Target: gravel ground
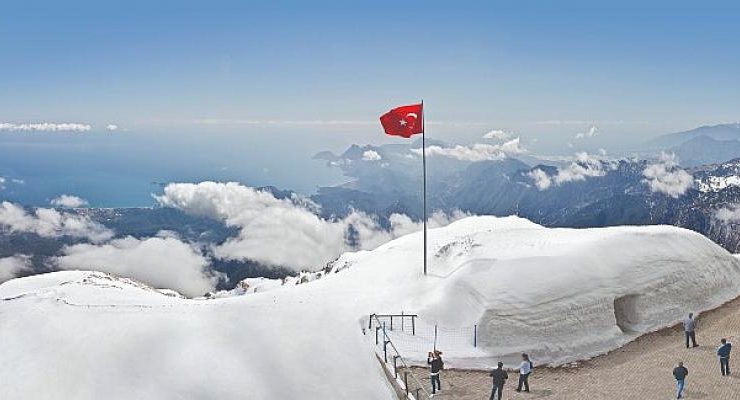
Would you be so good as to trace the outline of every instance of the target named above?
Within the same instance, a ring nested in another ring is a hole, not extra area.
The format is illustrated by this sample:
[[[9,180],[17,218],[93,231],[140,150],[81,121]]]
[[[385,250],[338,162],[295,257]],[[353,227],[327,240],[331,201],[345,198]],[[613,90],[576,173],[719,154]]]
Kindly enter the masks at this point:
[[[727,400],[740,398],[740,364],[736,355],[740,348],[740,297],[713,311],[705,313],[697,318],[697,348],[685,349],[683,327],[677,326],[643,336],[623,347],[603,356],[580,363],[577,367],[537,368],[530,378],[531,393],[515,393],[517,372],[509,372],[510,378],[505,387],[503,399],[566,399],[570,400],[629,399],[675,399],[675,381],[671,373],[678,361],[683,361],[689,372],[686,382],[685,399]],[[487,371],[445,370],[442,377],[443,391],[433,398],[437,399],[483,400],[489,398],[491,386]],[[723,336],[735,345],[731,365],[733,375],[726,377],[721,376],[716,350]],[[416,368],[415,372],[428,383],[427,373],[424,369]],[[535,362],[537,355],[532,355]]]

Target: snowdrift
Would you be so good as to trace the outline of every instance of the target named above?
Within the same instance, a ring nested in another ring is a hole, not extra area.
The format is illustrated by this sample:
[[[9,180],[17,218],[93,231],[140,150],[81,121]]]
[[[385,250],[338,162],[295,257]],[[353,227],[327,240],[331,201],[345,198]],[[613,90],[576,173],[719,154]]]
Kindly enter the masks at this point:
[[[209,300],[189,300],[165,295],[137,283],[95,272],[63,272],[11,280],[0,286],[0,342],[4,343],[2,375],[8,384],[0,385],[0,398],[150,399],[173,398],[231,399],[330,398],[391,399],[393,395],[361,329],[369,313],[416,313],[424,323],[451,329],[479,326],[478,348],[444,348],[447,365],[463,367],[487,367],[502,359],[511,363],[521,350],[531,353],[537,364],[558,364],[585,358],[614,349],[643,333],[677,322],[688,312],[710,309],[736,297],[740,291],[740,261],[701,235],[683,229],[662,226],[589,229],[548,229],[520,218],[470,217],[430,232],[430,275],[422,276],[421,233],[411,234],[372,250],[345,254],[334,263],[335,272],[313,282],[294,286],[280,286],[242,296]],[[422,360],[425,350],[409,348],[405,358]]]

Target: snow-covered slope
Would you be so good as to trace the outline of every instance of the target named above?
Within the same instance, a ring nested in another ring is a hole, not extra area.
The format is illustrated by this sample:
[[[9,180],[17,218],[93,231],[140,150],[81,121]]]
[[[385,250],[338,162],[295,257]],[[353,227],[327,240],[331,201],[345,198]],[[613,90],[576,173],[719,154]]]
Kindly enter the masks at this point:
[[[449,366],[485,366],[523,351],[530,351],[538,364],[567,362],[613,349],[638,335],[678,321],[686,312],[709,309],[737,296],[740,290],[740,261],[699,234],[673,227],[625,227],[594,229],[548,229],[519,218],[470,217],[430,232],[430,275],[421,274],[421,233],[401,237],[374,250],[345,254],[336,261],[337,272],[303,285],[278,287],[236,297],[211,300],[187,300],[168,296],[129,281],[91,272],[65,272],[12,280],[0,286],[0,341],[3,345],[1,375],[8,384],[0,385],[0,398],[152,399],[167,398],[271,399],[292,398],[325,399],[330,398],[389,399],[393,397],[360,325],[369,313],[416,312],[425,323],[434,323],[451,330],[479,325],[479,348],[474,352],[461,348],[444,349]],[[422,359],[425,352],[420,350],[403,356]]]

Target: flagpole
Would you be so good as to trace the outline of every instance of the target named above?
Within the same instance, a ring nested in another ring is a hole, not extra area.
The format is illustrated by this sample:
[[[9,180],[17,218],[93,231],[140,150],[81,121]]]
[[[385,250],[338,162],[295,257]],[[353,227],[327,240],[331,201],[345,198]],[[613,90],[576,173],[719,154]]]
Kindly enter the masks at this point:
[[[426,159],[425,155],[426,151],[425,140],[425,132],[426,128],[425,123],[425,114],[423,106],[423,99],[421,100],[422,118],[422,149],[423,171],[423,253],[423,267],[424,275],[428,274],[427,273],[427,211],[426,188]]]

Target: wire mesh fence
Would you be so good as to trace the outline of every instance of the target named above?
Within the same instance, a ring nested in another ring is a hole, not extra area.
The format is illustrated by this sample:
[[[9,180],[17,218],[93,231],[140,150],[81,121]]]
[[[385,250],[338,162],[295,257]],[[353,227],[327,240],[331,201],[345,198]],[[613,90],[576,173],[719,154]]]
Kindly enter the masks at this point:
[[[375,349],[377,354],[398,385],[404,393],[407,399],[412,400],[428,399],[432,397],[427,390],[423,383],[425,380],[416,373],[405,360],[391,338],[389,328],[386,323],[379,320],[377,316],[371,314],[368,324],[368,331],[375,335]]]
[[[368,327],[371,331],[385,327],[386,332],[396,346],[404,355],[407,359],[418,365],[424,363],[429,351],[438,350],[459,356],[464,356],[477,353],[478,337],[478,327],[475,325],[467,327],[445,327],[420,319],[416,314],[387,314],[383,315],[375,314],[369,319]]]
[[[456,358],[481,357],[481,349],[477,349],[478,339],[478,325],[467,327],[444,327],[421,319],[415,314],[399,314],[371,314],[363,328],[365,334],[374,337],[375,348],[378,355],[395,377],[402,387],[407,388],[407,398],[412,399],[428,398],[430,395],[426,388],[430,386],[429,376],[425,374],[423,369],[409,367],[427,366],[427,355],[434,350],[440,350],[445,354]]]

